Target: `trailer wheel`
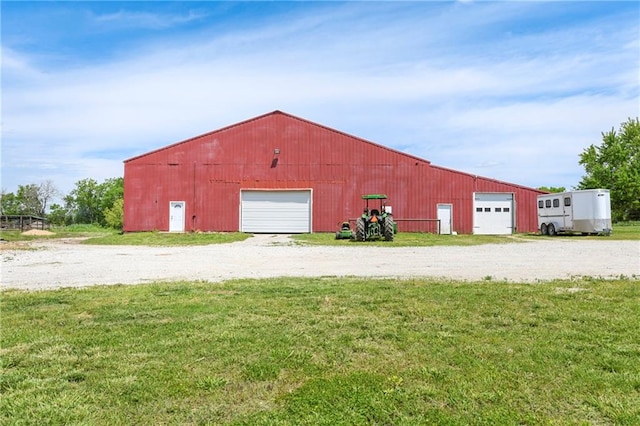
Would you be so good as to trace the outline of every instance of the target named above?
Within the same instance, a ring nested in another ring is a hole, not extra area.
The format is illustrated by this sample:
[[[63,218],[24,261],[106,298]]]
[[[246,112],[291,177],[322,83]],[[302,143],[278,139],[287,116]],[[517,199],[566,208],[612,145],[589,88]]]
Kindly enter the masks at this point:
[[[543,223],[540,228],[541,235],[548,235],[548,229],[547,224]]]
[[[550,236],[555,236],[557,233],[554,224],[550,223],[547,228],[548,234]]]

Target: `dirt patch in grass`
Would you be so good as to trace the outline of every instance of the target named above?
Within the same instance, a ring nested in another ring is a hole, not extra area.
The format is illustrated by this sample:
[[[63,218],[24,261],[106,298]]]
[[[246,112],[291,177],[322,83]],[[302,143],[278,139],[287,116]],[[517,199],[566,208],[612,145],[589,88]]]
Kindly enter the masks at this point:
[[[29,236],[48,236],[55,235],[55,233],[50,231],[45,230],[31,229],[31,230],[23,232],[22,231],[22,235]]]
[[[15,250],[23,250],[29,248],[29,246],[27,242],[18,242],[12,241],[0,240],[0,251],[8,250],[6,251]]]

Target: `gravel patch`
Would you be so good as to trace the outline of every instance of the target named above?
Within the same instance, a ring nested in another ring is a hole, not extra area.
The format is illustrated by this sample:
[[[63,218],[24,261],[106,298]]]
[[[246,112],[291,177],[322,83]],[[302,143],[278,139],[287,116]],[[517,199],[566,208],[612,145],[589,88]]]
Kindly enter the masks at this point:
[[[640,277],[640,241],[616,241],[605,239],[545,239],[508,244],[493,244],[477,246],[417,247],[385,247],[358,245],[339,247],[298,245],[286,235],[256,235],[246,240],[230,244],[184,247],[98,246],[78,244],[75,240],[44,240],[31,243],[32,250],[2,250],[0,288],[29,290],[121,284],[136,284],[155,281],[200,280],[215,282],[238,278],[261,278],[291,276],[309,277],[330,276],[386,277],[432,277],[462,280],[504,280],[512,282],[532,282],[588,276],[610,278],[621,277]]]

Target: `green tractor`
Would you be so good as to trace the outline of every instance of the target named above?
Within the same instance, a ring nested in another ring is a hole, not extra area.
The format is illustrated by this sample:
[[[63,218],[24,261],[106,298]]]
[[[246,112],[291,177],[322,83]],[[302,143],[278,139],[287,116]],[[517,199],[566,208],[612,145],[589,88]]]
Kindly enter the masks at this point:
[[[395,227],[391,212],[387,212],[385,201],[388,196],[381,194],[362,195],[362,197],[365,201],[365,207],[362,216],[356,220],[355,240],[360,241],[378,240],[383,239],[387,241],[393,241],[395,232]],[[369,204],[370,200],[380,200],[380,209],[373,208],[369,209]]]
[[[354,238],[354,234],[352,230],[351,229],[350,224],[347,220],[346,222],[343,222],[340,228],[336,233],[336,239],[352,239]]]

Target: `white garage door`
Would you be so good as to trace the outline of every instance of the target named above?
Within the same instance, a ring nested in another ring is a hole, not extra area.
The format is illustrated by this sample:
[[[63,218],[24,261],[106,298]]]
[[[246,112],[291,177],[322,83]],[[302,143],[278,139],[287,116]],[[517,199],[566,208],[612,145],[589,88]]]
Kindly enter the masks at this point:
[[[306,233],[311,232],[311,190],[286,190],[266,191],[244,190],[241,193],[241,231],[253,233]]]
[[[495,235],[512,234],[514,229],[514,197],[513,193],[474,193],[474,223],[473,234]]]

